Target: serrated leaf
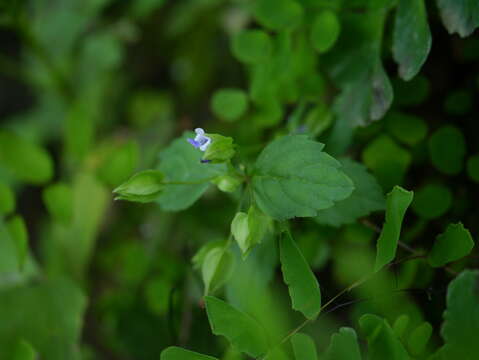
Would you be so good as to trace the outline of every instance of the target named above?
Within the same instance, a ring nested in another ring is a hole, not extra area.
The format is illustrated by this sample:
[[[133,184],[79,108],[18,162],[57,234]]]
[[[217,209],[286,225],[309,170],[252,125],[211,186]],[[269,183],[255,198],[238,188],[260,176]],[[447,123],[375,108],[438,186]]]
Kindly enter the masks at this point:
[[[207,313],[212,331],[215,335],[223,335],[230,341],[232,345],[242,352],[252,357],[257,357],[267,352],[268,348],[268,344],[266,335],[260,324],[248,314],[244,313],[225,302],[217,298],[210,296],[205,296],[205,301]]]
[[[160,356],[160,360],[217,360],[217,358],[205,355],[178,347],[174,346],[171,346],[162,351]]]
[[[366,168],[361,164],[349,159],[341,159],[342,169],[347,176],[353,181],[354,189],[351,195],[344,200],[338,202],[331,208],[319,211],[315,219],[319,223],[337,227],[346,224],[352,223],[359,218],[367,215],[374,211],[383,210],[385,207],[385,199],[381,188],[374,177],[368,173]]]
[[[361,356],[357,340],[357,335],[353,328],[343,327],[338,330],[340,331],[331,336],[331,341],[324,358],[326,360],[361,360]]]
[[[362,316],[359,320],[360,325],[368,340],[368,360],[382,360],[386,359],[397,360],[410,360],[409,356],[402,344],[396,336],[387,321],[375,315],[367,314]]]
[[[436,267],[442,266],[450,262],[458,260],[469,254],[474,246],[474,242],[470,233],[467,229],[466,230],[461,222],[456,224],[449,224],[445,232],[437,237],[432,249],[428,256],[428,260],[431,266]]]
[[[462,37],[465,37],[471,34],[479,25],[479,3],[475,0],[437,0],[437,3],[442,21],[450,34],[457,33]]]
[[[280,257],[281,265],[284,281],[288,287],[293,309],[301,312],[306,318],[313,319],[318,315],[321,307],[321,294],[318,282],[301,252],[288,231],[281,234],[280,243]]]
[[[423,353],[430,338],[433,330],[431,324],[427,322],[423,322],[412,331],[409,336],[408,345],[409,352],[414,356],[418,356]]]
[[[299,135],[289,135],[275,140],[264,149],[256,161],[252,182],[254,195],[256,203],[263,212],[277,220],[283,220],[295,217],[306,217],[315,216],[319,210],[326,209],[333,206],[335,202],[346,199],[352,192],[354,187],[352,182],[340,168],[340,163],[329,155],[322,151],[324,144],[310,140],[307,136]]]
[[[291,337],[291,341],[295,358],[297,360],[317,360],[317,352],[315,344],[311,337],[303,333],[296,333]]]
[[[165,180],[171,182],[192,182],[192,184],[176,185],[166,185],[162,193],[159,197],[157,201],[164,210],[173,211],[178,211],[189,207],[205,192],[209,185],[208,182],[218,176],[226,173],[226,166],[223,164],[218,164],[200,163],[203,153],[189,144],[186,139],[194,136],[191,132],[187,132],[180,138],[173,141],[172,144],[160,153],[160,162],[157,168],[165,175]]]
[[[444,322],[441,330],[441,334],[444,339],[446,344],[439,350],[442,357],[438,356],[437,359],[450,359],[475,360],[479,351],[479,343],[476,336],[479,332],[479,296],[478,292],[479,274],[479,270],[465,270],[453,280],[449,285],[447,295],[447,308],[444,313]]]
[[[399,64],[399,74],[401,78],[407,81],[412,79],[418,73],[425,62],[430,51],[432,40],[427,19],[426,7],[423,0],[399,0],[395,19],[393,41],[393,54],[394,60]]]
[[[231,274],[233,263],[233,258],[230,252],[224,249],[224,247],[214,247],[206,254],[202,264],[202,275],[205,286],[204,294],[208,294],[215,291],[225,283]]]
[[[394,259],[400,235],[402,223],[405,213],[412,201],[413,197],[413,191],[408,191],[396,185],[387,197],[386,218],[383,227],[377,242],[377,250],[375,266],[374,270],[377,271]]]

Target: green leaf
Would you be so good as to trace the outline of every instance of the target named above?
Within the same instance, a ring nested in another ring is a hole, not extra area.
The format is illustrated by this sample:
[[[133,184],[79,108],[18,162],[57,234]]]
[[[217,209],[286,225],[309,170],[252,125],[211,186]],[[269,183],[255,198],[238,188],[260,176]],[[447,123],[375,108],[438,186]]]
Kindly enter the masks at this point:
[[[322,152],[323,144],[310,140],[307,136],[299,135],[289,135],[275,140],[264,149],[256,161],[252,182],[254,195],[256,203],[263,212],[277,220],[283,220],[295,217],[309,217],[317,215],[318,210],[326,209],[333,206],[335,202],[342,200],[350,196],[354,188],[352,181],[341,171],[339,162],[324,152]]]
[[[171,346],[162,351],[160,356],[160,360],[217,360],[217,358],[205,355],[178,347],[174,346]]]
[[[71,222],[73,215],[73,193],[71,188],[68,184],[62,183],[56,183],[44,189],[43,194],[43,201],[51,216],[57,221],[64,224],[68,224]]]
[[[448,211],[452,204],[453,197],[451,191],[443,185],[437,184],[428,184],[417,191],[412,206],[413,211],[422,218],[429,219],[437,218],[443,215]]]
[[[413,191],[408,191],[396,185],[391,192],[387,196],[386,215],[385,222],[377,242],[377,253],[374,271],[377,271],[394,259],[396,252],[397,246],[400,236],[402,222],[406,211],[413,199]]]
[[[427,19],[426,7],[423,0],[399,0],[395,19],[393,41],[393,54],[394,60],[399,64],[399,74],[401,78],[407,81],[411,79],[418,73],[425,62],[430,51],[432,40]]]
[[[247,64],[257,64],[265,61],[270,57],[272,50],[272,43],[270,37],[266,32],[259,30],[243,30],[234,36],[232,42],[232,54],[240,61]]]
[[[410,153],[399,145],[386,135],[381,135],[369,143],[362,153],[362,162],[371,170],[385,190],[391,189],[394,185],[401,184],[406,173],[412,161],[412,157]]]
[[[401,314],[395,321],[393,325],[393,330],[396,335],[398,338],[402,338],[404,335],[407,328],[409,324],[410,319],[408,315],[404,314]]]
[[[226,121],[232,122],[237,120],[243,116],[246,112],[248,108],[248,98],[246,94],[242,90],[238,89],[231,88],[227,88],[216,91],[212,99],[211,104],[211,108],[214,114],[219,118]]]
[[[387,128],[392,135],[398,140],[408,145],[412,146],[418,144],[426,137],[428,129],[427,123],[420,117],[413,115],[396,112],[390,112],[385,119]]]
[[[359,320],[360,325],[368,340],[368,360],[382,360],[386,359],[397,360],[408,360],[410,359],[408,354],[399,340],[395,335],[392,329],[386,320],[375,315],[367,314],[362,316]]]
[[[7,356],[13,352],[18,339],[26,338],[31,345],[43,358],[51,360],[80,360],[78,343],[80,339],[84,311],[86,307],[86,300],[83,294],[71,281],[64,279],[58,279],[14,288],[0,292],[0,307],[2,311],[2,320],[0,324],[0,353]],[[22,309],[20,317],[17,309]]]
[[[194,137],[193,133],[187,132],[180,138],[173,141],[171,145],[160,153],[160,163],[157,168],[164,174],[166,182],[183,182],[187,184],[177,184],[165,185],[164,189],[157,201],[160,205],[162,209],[170,211],[177,211],[185,209],[192,205],[207,189],[210,181],[221,175],[226,174],[226,166],[223,164],[218,164],[200,163],[203,153],[187,142],[187,137]]]
[[[479,343],[476,336],[479,332],[479,297],[478,292],[479,274],[479,270],[465,270],[453,280],[449,285],[447,295],[447,308],[443,314],[444,322],[440,332],[446,344],[440,350],[443,359],[475,360],[479,351]]]
[[[326,10],[318,14],[315,18],[312,25],[311,32],[311,42],[314,48],[320,53],[326,52],[334,45],[336,41],[339,36],[340,30],[340,23],[338,18],[334,12]]]
[[[103,181],[108,185],[114,187],[127,180],[131,173],[135,171],[139,157],[139,147],[137,143],[133,141],[127,143],[120,146],[116,145],[110,147],[98,171],[98,175],[102,181]]]
[[[305,334],[301,333],[296,333],[291,337],[291,341],[294,353],[296,360],[317,360],[317,353],[315,344],[311,337]]]
[[[16,247],[16,251],[18,262],[20,269],[22,269],[25,263],[27,257],[28,251],[28,234],[24,219],[20,216],[17,215],[7,221],[6,225],[13,241],[14,241]]]
[[[22,182],[34,184],[42,184],[49,181],[53,175],[53,162],[47,151],[41,147],[22,138],[12,133],[5,131],[0,131],[0,168],[3,167],[13,176],[17,179]]]
[[[430,338],[432,334],[432,328],[431,324],[427,322],[423,322],[417,327],[413,330],[409,336],[408,345],[408,349],[410,353],[414,356],[418,356],[423,353]]]
[[[353,328],[343,327],[338,330],[340,331],[331,336],[331,342],[326,352],[324,359],[327,360],[361,360],[361,356],[357,340],[357,335]]]
[[[233,138],[224,136],[217,134],[207,134],[211,140],[211,144],[207,148],[203,156],[203,160],[207,160],[213,164],[221,163],[229,161],[235,154],[235,150],[236,146],[233,142]]]
[[[17,343],[12,360],[34,360],[38,357],[35,351],[31,345],[27,342],[23,340],[22,340],[18,342]]]
[[[437,237],[432,249],[427,258],[432,267],[440,267],[450,262],[458,260],[469,254],[474,246],[474,242],[469,231],[465,229],[462,223],[455,224],[449,224],[445,233],[441,234]]]
[[[456,90],[449,93],[446,98],[444,102],[444,110],[449,114],[457,116],[462,116],[468,114],[472,110],[474,101],[473,93],[470,92],[464,89],[465,90]]]
[[[226,282],[232,273],[233,263],[233,255],[222,247],[214,247],[206,254],[202,264],[202,275],[205,286],[204,293],[207,294],[214,292]]]
[[[479,155],[474,155],[470,157],[469,158],[467,162],[467,172],[469,176],[474,182],[479,183]],[[1,191],[0,189],[0,193],[1,195]],[[1,189],[1,184],[0,187]]]
[[[457,33],[462,37],[465,37],[471,34],[479,25],[479,3],[475,0],[437,0],[437,3],[442,20],[445,26],[450,34]]]
[[[207,313],[212,331],[215,335],[223,335],[230,341],[232,345],[242,352],[252,357],[257,357],[267,352],[268,346],[266,334],[260,324],[248,314],[244,313],[225,302],[217,298],[210,296],[205,296],[205,301]]]
[[[14,211],[15,207],[15,196],[12,190],[5,184],[0,182],[0,215],[6,215]]]
[[[318,282],[301,252],[288,231],[281,234],[280,243],[280,257],[281,265],[284,281],[288,287],[293,309],[301,312],[306,317],[313,320],[318,314],[321,308],[321,294]]]
[[[272,30],[280,30],[293,28],[297,26],[301,23],[303,15],[303,10],[300,4],[294,0],[258,0],[254,2],[253,9],[253,13],[257,21],[263,26]]]
[[[374,211],[383,210],[385,207],[385,199],[381,188],[374,177],[368,173],[366,168],[361,164],[348,159],[340,160],[344,173],[354,182],[354,189],[350,197],[338,202],[331,208],[319,211],[315,219],[319,223],[337,227],[346,224],[350,224],[354,222],[359,218],[367,215]]]
[[[146,170],[135,174],[128,180],[113,191],[118,194],[115,200],[126,200],[138,202],[151,202],[158,198],[158,197],[164,188],[164,174],[157,170]]]
[[[238,212],[233,220],[231,224],[231,231],[241,250],[244,258],[245,258],[253,246],[260,243],[272,225],[271,219],[254,206],[250,206],[248,213]]]
[[[460,129],[451,125],[445,125],[438,129],[429,139],[429,151],[433,165],[440,171],[451,176],[457,174],[462,170],[464,158],[466,151],[465,139]]]

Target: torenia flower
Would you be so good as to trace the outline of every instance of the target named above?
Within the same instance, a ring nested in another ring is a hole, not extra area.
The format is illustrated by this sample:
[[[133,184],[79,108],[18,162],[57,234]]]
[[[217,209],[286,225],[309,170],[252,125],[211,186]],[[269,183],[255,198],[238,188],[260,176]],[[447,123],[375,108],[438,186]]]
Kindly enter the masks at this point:
[[[206,136],[204,130],[201,128],[196,128],[195,131],[196,135],[194,139],[190,138],[186,140],[196,148],[200,149],[201,151],[205,152],[208,147],[211,143],[212,141],[210,137]]]

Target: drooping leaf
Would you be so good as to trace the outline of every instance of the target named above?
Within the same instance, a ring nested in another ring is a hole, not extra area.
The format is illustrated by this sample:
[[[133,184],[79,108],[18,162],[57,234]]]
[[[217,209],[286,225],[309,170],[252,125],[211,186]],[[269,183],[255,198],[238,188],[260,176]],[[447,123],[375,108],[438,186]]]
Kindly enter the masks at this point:
[[[408,349],[410,353],[414,356],[418,356],[423,353],[430,338],[432,334],[432,328],[431,324],[427,322],[423,322],[412,331],[409,336],[408,345]]]
[[[479,351],[479,343],[476,336],[479,332],[479,297],[478,292],[479,274],[479,270],[465,270],[453,280],[449,285],[447,295],[447,308],[443,313],[444,322],[440,332],[446,344],[439,351],[441,356],[436,357],[439,360],[457,359],[470,360],[475,360]]]
[[[410,360],[409,355],[386,320],[371,314],[367,314],[362,316],[359,320],[360,325],[368,340],[368,360],[382,360],[386,359],[397,360]]]
[[[450,34],[457,33],[462,37],[465,37],[471,34],[479,25],[479,3],[475,0],[437,0],[437,4],[439,9],[442,20],[445,26]]]
[[[204,294],[208,294],[215,291],[225,283],[231,274],[233,265],[233,258],[230,252],[224,249],[224,247],[214,247],[206,254],[202,266],[202,275],[205,286]]]
[[[165,186],[164,183],[164,175],[160,171],[154,170],[145,170],[135,174],[124,183],[117,187],[114,191],[117,195],[115,199],[118,200],[125,200],[144,203],[153,201],[158,198]]]
[[[14,134],[6,131],[0,131],[0,167],[5,169],[14,177],[20,181],[33,184],[41,184],[50,180],[53,175],[53,162],[49,154],[45,149]]]
[[[264,149],[256,161],[252,183],[256,203],[263,212],[277,220],[282,220],[294,217],[302,217],[315,216],[319,210],[326,209],[334,205],[334,203],[350,196],[354,187],[352,181],[341,171],[339,162],[324,152],[322,152],[323,144],[313,141],[302,135],[290,135],[275,140]]]
[[[401,78],[407,81],[413,78],[420,70],[427,58],[431,47],[432,40],[427,19],[427,15],[424,0],[399,0],[395,20],[394,28],[393,55],[395,60],[399,66],[399,74]]]
[[[434,132],[429,140],[429,150],[432,163],[439,171],[449,175],[454,175],[459,173],[463,167],[464,157],[466,153],[466,148],[464,136],[459,128],[451,125],[445,125]]]
[[[474,242],[470,233],[467,229],[466,230],[461,222],[456,224],[449,224],[445,232],[437,237],[432,249],[428,256],[428,260],[431,266],[438,267],[442,266],[452,261],[460,259],[469,254],[474,246]]]
[[[264,330],[258,322],[249,315],[244,313],[225,302],[217,298],[210,296],[205,297],[206,310],[212,331],[215,335],[223,335],[239,350],[252,357],[257,357],[267,352],[268,348],[267,338]]]
[[[381,188],[374,177],[368,173],[366,168],[362,165],[349,159],[341,159],[342,169],[347,176],[353,181],[354,189],[351,195],[344,200],[338,202],[331,208],[319,211],[315,219],[319,223],[334,226],[339,226],[352,223],[361,217],[369,214],[374,211],[383,210],[385,207],[385,199]]]
[[[361,356],[357,339],[357,335],[353,328],[343,327],[338,330],[340,331],[331,336],[331,341],[324,358],[326,360],[361,360]]]
[[[294,353],[296,360],[317,360],[317,352],[315,343],[311,337],[303,333],[296,333],[291,337],[291,341]]]
[[[189,137],[194,137],[192,133],[185,133],[182,137],[173,141],[171,145],[160,153],[160,161],[158,168],[161,172],[165,174],[165,181],[172,182],[184,182],[192,184],[166,185],[162,193],[159,197],[157,201],[164,210],[173,211],[178,211],[189,207],[205,192],[209,185],[208,182],[218,176],[226,173],[226,166],[223,164],[218,164],[200,163],[203,153],[189,144],[186,139]]]
[[[412,201],[413,197],[413,191],[408,191],[396,185],[387,197],[386,214],[385,222],[377,242],[377,252],[374,270],[377,271],[394,259],[400,235],[402,223],[405,213]]]
[[[281,265],[284,281],[288,287],[293,309],[301,312],[306,318],[313,319],[318,315],[321,307],[321,294],[318,282],[309,265],[289,233],[290,232],[283,232],[280,239],[280,257]]]
[[[0,324],[0,354],[7,356],[15,351],[14,347],[19,339],[25,338],[42,357],[52,360],[62,360],[66,359],[79,360],[80,356],[78,343],[80,339],[83,315],[86,305],[85,297],[79,289],[72,282],[67,280],[58,279],[35,284],[22,286],[0,291],[0,309],[2,309],[2,320]],[[20,314],[17,309],[23,309]]]
[[[162,351],[160,356],[160,360],[217,360],[217,358],[205,355],[178,347],[174,346],[171,346]]]
[[[225,89],[221,89],[215,92],[211,101],[211,108],[213,113],[219,118],[223,120],[232,122],[237,120],[247,111],[248,105],[248,99],[246,94],[240,89],[227,88]]]

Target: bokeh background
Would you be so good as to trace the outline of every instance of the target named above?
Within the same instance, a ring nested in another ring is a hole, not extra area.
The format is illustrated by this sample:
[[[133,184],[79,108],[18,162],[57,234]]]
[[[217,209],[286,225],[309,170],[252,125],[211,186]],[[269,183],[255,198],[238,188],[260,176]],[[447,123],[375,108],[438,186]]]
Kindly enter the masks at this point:
[[[174,344],[230,360],[242,358],[211,332],[202,303],[202,279],[190,260],[204,242],[226,239],[236,207],[236,196],[212,188],[188,210],[177,213],[163,211],[157,204],[138,204],[113,201],[112,190],[137,171],[158,166],[158,153],[185,131],[200,127],[232,137],[244,150],[246,161],[252,160],[272,137],[290,132],[306,132],[327,144],[336,116],[331,106],[339,91],[333,74],[336,60],[362,63],[349,52],[319,55],[307,45],[296,65],[288,63],[263,77],[265,83],[277,83],[283,74],[293,74],[280,85],[285,94],[279,103],[250,100],[247,111],[238,119],[224,119],[211,103],[216,91],[227,87],[249,92],[251,71],[233,55],[231,39],[239,30],[260,26],[247,10],[248,0],[123,0],[19,0],[0,3],[0,360],[18,340],[29,340],[45,359],[78,359],[139,360],[158,359],[162,349]],[[466,38],[448,34],[433,3],[427,8],[433,41],[430,55],[420,74],[407,83],[399,78],[391,53],[392,14],[384,17],[381,57],[394,89],[394,102],[383,119],[358,128],[345,154],[363,163],[376,177],[386,194],[396,183],[416,192],[403,226],[403,241],[409,249],[400,248],[399,259],[426,250],[449,223],[461,221],[473,235],[478,234],[479,130],[477,121],[479,78],[479,39],[477,32]],[[340,326],[354,326],[358,316],[366,311],[378,312],[392,321],[407,312],[416,324],[426,319],[434,328],[430,348],[442,344],[439,332],[448,282],[464,267],[478,267],[477,253],[443,270],[433,271],[422,258],[402,262],[345,296],[339,306],[307,328],[321,352],[328,345],[330,336]],[[363,275],[374,261],[374,242],[384,214],[374,214],[368,218],[339,228],[299,219],[291,223],[297,241],[320,281],[323,297],[330,298]],[[281,281],[274,238],[269,238],[243,263],[239,258],[237,270],[224,292],[230,301],[249,310],[280,335],[299,324],[298,314],[291,314],[286,290]],[[363,18],[373,11],[358,1],[338,16]],[[346,19],[338,43],[356,42]],[[9,237],[24,245],[17,261]],[[345,106],[343,113],[356,110]]]

